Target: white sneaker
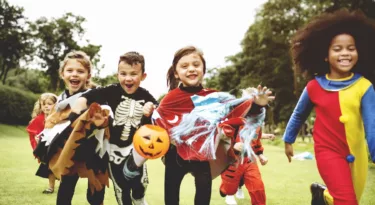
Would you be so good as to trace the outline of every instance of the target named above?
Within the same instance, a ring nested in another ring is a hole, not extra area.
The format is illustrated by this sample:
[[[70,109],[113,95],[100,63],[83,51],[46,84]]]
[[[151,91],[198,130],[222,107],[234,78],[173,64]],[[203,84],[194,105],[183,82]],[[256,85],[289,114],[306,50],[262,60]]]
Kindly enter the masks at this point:
[[[227,205],[237,205],[237,203],[234,197],[234,195],[227,195],[225,201]]]
[[[236,193],[236,197],[239,199],[244,199],[244,194],[241,188],[238,188],[237,192]]]

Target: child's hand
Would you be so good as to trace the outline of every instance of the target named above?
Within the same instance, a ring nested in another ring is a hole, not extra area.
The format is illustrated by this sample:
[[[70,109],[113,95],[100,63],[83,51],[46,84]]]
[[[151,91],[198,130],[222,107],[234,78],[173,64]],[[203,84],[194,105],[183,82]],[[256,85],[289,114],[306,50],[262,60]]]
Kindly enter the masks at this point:
[[[95,126],[100,127],[104,127],[108,126],[108,117],[103,115],[101,111],[93,113],[93,115],[91,119],[95,125]]]
[[[35,135],[35,137],[34,138],[37,143],[39,143],[40,136],[39,135]]]
[[[151,115],[156,107],[152,102],[149,102],[145,103],[145,104],[143,108],[143,112],[144,116],[148,117],[151,116]]]
[[[94,103],[90,105],[89,111],[89,115],[90,119],[94,124],[97,127],[104,127],[108,126],[108,116],[105,115],[105,111],[103,110],[102,109],[99,104]]]
[[[270,139],[272,141],[277,137],[273,134],[263,133],[262,134],[262,139]]]
[[[285,153],[288,159],[289,163],[293,160],[291,159],[294,155],[293,153],[293,149],[292,144],[286,143],[285,144]]]
[[[260,86],[259,84],[257,88],[258,90],[258,95],[255,95],[255,97],[254,102],[258,105],[262,106],[266,106],[269,102],[275,99],[275,96],[271,96],[272,93],[273,92],[268,89],[267,88],[266,86],[262,88],[261,84]]]
[[[268,158],[262,154],[258,155],[259,160],[262,166],[263,164],[263,166],[266,165],[268,162]]]
[[[240,152],[242,152],[244,144],[243,142],[238,142],[234,144],[233,148],[236,150]]]

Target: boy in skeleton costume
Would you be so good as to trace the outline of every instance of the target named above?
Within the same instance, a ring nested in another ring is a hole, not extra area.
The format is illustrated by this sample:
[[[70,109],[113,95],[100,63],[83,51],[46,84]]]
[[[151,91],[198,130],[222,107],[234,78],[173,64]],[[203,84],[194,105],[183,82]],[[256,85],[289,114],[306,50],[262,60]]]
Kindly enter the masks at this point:
[[[117,200],[120,205],[125,204],[141,204],[147,204],[144,199],[145,191],[148,181],[146,168],[145,161],[137,152],[133,150],[133,136],[136,130],[143,124],[151,124],[151,119],[150,117],[157,102],[151,94],[143,88],[139,87],[141,81],[146,78],[144,63],[144,57],[136,52],[128,52],[120,57],[117,74],[119,82],[102,88],[95,89],[83,95],[78,100],[73,109],[74,113],[79,113],[93,103],[108,104],[114,112],[114,121],[109,123],[110,131],[109,171],[113,182]]]

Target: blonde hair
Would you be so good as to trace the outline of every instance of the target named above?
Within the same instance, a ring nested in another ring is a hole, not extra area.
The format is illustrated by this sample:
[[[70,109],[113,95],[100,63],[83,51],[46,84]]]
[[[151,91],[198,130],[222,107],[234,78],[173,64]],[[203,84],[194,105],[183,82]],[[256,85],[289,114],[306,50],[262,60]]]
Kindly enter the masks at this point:
[[[33,120],[35,117],[43,112],[42,109],[42,105],[45,101],[49,99],[50,100],[54,103],[58,102],[57,101],[57,96],[55,94],[51,93],[43,93],[43,95],[42,93],[36,102],[35,102],[33,110],[31,116]]]
[[[59,73],[61,77],[67,63],[70,59],[74,59],[81,63],[84,68],[87,69],[89,75],[90,73],[91,75],[92,68],[92,64],[90,58],[85,52],[81,51],[71,51],[66,55],[64,59],[60,64]],[[86,84],[86,88],[90,88],[92,84],[91,80],[89,79],[87,79]]]

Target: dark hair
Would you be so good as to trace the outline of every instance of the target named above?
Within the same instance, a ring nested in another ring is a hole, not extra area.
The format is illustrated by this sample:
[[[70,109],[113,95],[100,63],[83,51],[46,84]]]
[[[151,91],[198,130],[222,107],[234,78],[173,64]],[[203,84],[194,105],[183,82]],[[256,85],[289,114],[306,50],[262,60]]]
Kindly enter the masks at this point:
[[[142,72],[143,73],[145,73],[145,63],[144,56],[138,53],[139,52],[131,51],[133,52],[128,52],[120,56],[118,64],[120,64],[122,61],[127,63],[128,64],[133,66],[134,65],[139,64],[137,63],[141,64]]]
[[[336,36],[340,34],[349,34],[354,38],[358,54],[358,61],[352,71],[359,73],[370,79],[373,79],[373,71],[370,70],[374,65],[370,58],[375,59],[374,50],[370,50],[375,48],[375,22],[365,16],[362,11],[358,10],[350,12],[346,9],[341,9],[331,13],[324,13],[316,17],[306,25],[297,31],[292,38],[291,45],[291,53],[295,68],[299,72],[304,73],[311,77],[315,75],[321,75],[326,74],[329,70],[329,65],[324,59],[328,57],[328,52],[331,41]]]
[[[179,81],[175,77],[176,67],[180,59],[185,56],[190,54],[194,53],[198,54],[201,59],[203,63],[203,71],[205,74],[206,70],[206,64],[205,60],[203,56],[203,52],[197,48],[193,46],[187,46],[178,50],[174,55],[174,56],[171,67],[169,69],[167,75],[167,86],[169,87],[169,91],[175,89],[178,85]]]

